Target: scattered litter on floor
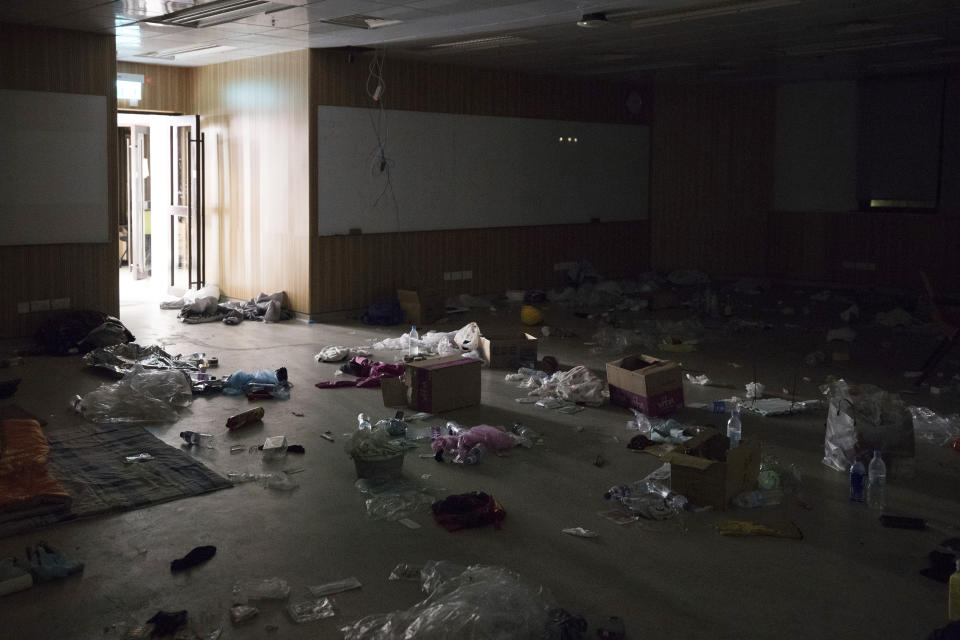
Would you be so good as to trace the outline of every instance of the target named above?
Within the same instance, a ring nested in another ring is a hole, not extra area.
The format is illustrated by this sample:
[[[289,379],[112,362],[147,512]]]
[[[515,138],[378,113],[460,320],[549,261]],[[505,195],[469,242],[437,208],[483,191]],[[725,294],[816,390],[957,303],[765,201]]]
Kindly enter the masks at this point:
[[[212,559],[216,554],[216,547],[212,545],[202,545],[194,548],[183,557],[171,561],[170,566],[171,573],[175,573],[194,568]]]
[[[228,418],[225,425],[227,429],[233,431],[241,428],[261,421],[265,415],[265,411],[263,407],[258,407],[233,415]]]
[[[153,625],[153,630],[150,637],[171,636],[187,624],[188,612],[184,610],[173,612],[168,612],[160,610],[146,622]]]
[[[189,377],[180,371],[168,370],[148,370],[136,364],[119,382],[102,385],[97,389],[75,399],[73,408],[90,421],[100,424],[135,424],[175,422],[179,419],[178,410],[188,407],[193,400]]]
[[[745,385],[746,391],[746,399],[758,399],[762,398],[766,386],[761,383],[755,382],[750,382]]]
[[[940,446],[947,446],[960,436],[960,414],[944,415],[939,414],[928,408],[924,407],[910,406],[908,410],[912,418],[914,431],[918,439]]]
[[[286,368],[282,367],[276,370],[258,369],[251,372],[243,371],[237,371],[229,376],[223,384],[223,395],[246,395],[250,400],[267,399],[289,399],[292,385],[288,380]]]
[[[317,599],[290,603],[286,609],[290,617],[295,623],[300,624],[317,621],[323,619],[329,618],[335,616],[335,610],[333,601],[328,598],[321,598]]]
[[[699,375],[695,375],[688,373],[686,375],[687,380],[693,384],[702,386],[710,384],[710,381],[707,375],[703,374]]]
[[[259,615],[259,610],[258,608],[246,605],[233,605],[230,609],[230,614],[231,620],[234,624],[238,624],[250,621]]]
[[[741,410],[759,414],[763,416],[770,416],[787,415],[804,412],[814,408],[820,407],[822,403],[819,399],[812,399],[799,401],[773,397],[744,402],[741,406]]]
[[[424,566],[405,563],[398,563],[392,570],[388,577],[388,580],[395,581],[421,581],[421,572]]]
[[[247,580],[235,584],[231,590],[236,603],[243,604],[250,601],[285,600],[289,597],[291,590],[287,580],[277,577]]]
[[[517,574],[503,567],[477,565],[465,568],[443,562],[431,561],[423,567],[421,584],[426,597],[409,609],[367,616],[340,629],[346,640],[381,640],[420,637],[439,638],[584,638],[582,632],[569,630],[572,623],[583,630],[586,626],[581,619],[562,612],[544,588],[524,583]]]
[[[792,521],[774,522],[761,522],[737,520],[725,520],[716,524],[716,530],[721,536],[744,537],[762,536],[802,540],[803,534],[799,527]]]
[[[299,487],[298,483],[294,482],[289,476],[288,472],[271,472],[265,473],[243,472],[229,472],[226,477],[234,484],[240,484],[256,482],[265,488],[281,491],[292,491]]]
[[[405,368],[403,364],[389,364],[384,362],[374,361],[364,356],[356,356],[341,367],[340,371],[345,374],[355,376],[357,379],[329,381],[316,383],[316,387],[321,389],[347,387],[372,388],[379,388],[382,380],[386,378],[392,378],[402,376]]]
[[[576,537],[587,538],[595,538],[599,537],[598,532],[581,527],[575,527],[569,528],[562,529],[562,533]]]
[[[494,497],[483,492],[476,491],[467,493],[451,495],[434,503],[431,507],[436,522],[452,533],[465,528],[477,528],[492,524],[495,529],[500,529],[500,523],[506,518],[506,513],[502,505]]]

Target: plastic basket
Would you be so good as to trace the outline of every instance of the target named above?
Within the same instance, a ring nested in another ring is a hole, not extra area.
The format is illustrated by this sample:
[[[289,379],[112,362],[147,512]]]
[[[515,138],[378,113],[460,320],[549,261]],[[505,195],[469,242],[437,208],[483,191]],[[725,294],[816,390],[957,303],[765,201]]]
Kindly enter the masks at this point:
[[[404,455],[400,454],[389,458],[382,458],[370,459],[355,457],[353,458],[358,478],[369,478],[400,475],[402,467]]]

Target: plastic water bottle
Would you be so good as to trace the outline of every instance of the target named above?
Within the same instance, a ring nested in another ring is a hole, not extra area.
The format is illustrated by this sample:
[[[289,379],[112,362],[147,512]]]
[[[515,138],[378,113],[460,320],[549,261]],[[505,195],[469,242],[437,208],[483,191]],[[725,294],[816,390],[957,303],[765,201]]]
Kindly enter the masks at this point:
[[[358,414],[358,430],[372,430],[372,426],[369,417],[363,413]]]
[[[849,489],[850,500],[856,502],[864,502],[865,498],[865,468],[861,461],[857,458],[851,466],[849,471],[850,479],[850,491]]]
[[[730,447],[734,448],[739,445],[742,437],[742,425],[739,414],[739,406],[734,406],[731,412],[731,416],[727,424],[727,434],[730,441]]]
[[[867,504],[871,509],[883,509],[885,506],[885,496],[886,468],[879,451],[875,450],[873,453],[873,458],[868,467]]]
[[[413,357],[419,355],[420,351],[419,346],[419,335],[415,326],[412,326],[408,338],[408,356]]]
[[[449,421],[446,423],[446,427],[448,435],[456,436],[460,436],[467,430],[458,423],[454,421]]]
[[[479,464],[485,456],[486,452],[486,446],[482,443],[478,443],[469,449],[465,456],[464,461],[466,464],[471,465]]]

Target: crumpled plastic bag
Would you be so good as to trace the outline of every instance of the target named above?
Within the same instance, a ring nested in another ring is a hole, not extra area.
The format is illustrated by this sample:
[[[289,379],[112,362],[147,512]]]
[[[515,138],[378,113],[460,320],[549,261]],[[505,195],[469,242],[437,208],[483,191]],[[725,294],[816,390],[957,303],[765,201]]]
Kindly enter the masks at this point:
[[[866,463],[874,450],[903,457],[912,456],[914,452],[914,427],[910,415],[899,396],[872,385],[851,385],[842,379],[820,388],[829,401],[824,446],[823,464],[838,471],[846,472],[856,458]]]
[[[569,370],[552,374],[540,387],[530,391],[528,395],[536,395],[542,398],[556,397],[569,402],[586,404],[592,406],[600,406],[609,395],[605,382],[585,366],[579,365]]]
[[[215,302],[219,300],[220,294],[219,288],[215,285],[208,285],[198,290],[190,289],[181,298],[165,301],[160,303],[160,309],[179,309],[194,304],[197,300],[205,298],[213,298]]]
[[[923,407],[909,406],[908,410],[912,417],[916,437],[921,440],[941,446],[947,445],[960,436],[960,414],[944,415],[937,414],[929,408]]]
[[[400,640],[414,638],[427,640],[457,638],[482,638],[486,640],[506,640],[562,637],[554,626],[558,608],[550,595],[541,588],[523,583],[517,574],[503,567],[477,565],[464,569],[450,563],[430,561],[421,572],[423,589],[429,595],[409,609],[368,616],[340,629],[346,640]]]
[[[91,422],[102,424],[138,424],[164,422],[176,422],[179,418],[177,410],[187,406],[193,401],[190,378],[179,370],[148,370],[136,364],[120,381],[110,384],[104,384],[80,398],[75,404],[75,409]]]
[[[454,344],[463,351],[474,351],[479,347],[480,330],[476,322],[471,322],[466,325],[457,331],[453,337]]]

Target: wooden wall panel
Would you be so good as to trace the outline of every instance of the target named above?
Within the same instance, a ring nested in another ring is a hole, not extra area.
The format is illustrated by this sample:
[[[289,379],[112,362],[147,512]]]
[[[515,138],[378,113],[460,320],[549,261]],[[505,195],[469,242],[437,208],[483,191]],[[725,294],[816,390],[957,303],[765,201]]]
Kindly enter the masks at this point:
[[[309,116],[309,51],[299,51],[197,68],[197,105],[206,139],[206,211],[208,232],[216,235],[208,242],[208,265],[217,267],[215,272],[208,268],[208,282],[217,284],[226,296],[249,299],[262,292],[286,291],[295,311],[309,312],[309,223]]]
[[[361,309],[377,298],[392,297],[397,287],[439,287],[449,295],[497,293],[509,288],[540,287],[562,283],[563,274],[552,270],[555,263],[589,259],[603,274],[613,277],[649,268],[649,235],[646,221],[633,222],[476,229],[340,236],[318,236],[311,231],[311,309],[313,313]],[[633,87],[590,80],[528,75],[512,72],[388,59],[383,67],[386,88],[383,99],[385,108],[461,114],[619,123],[647,124],[650,116],[648,105],[634,116],[626,108],[626,99]],[[369,55],[349,58],[343,53],[313,50],[311,64],[311,114],[318,105],[365,107],[373,104],[366,92]],[[466,281],[442,281],[445,271],[473,271],[473,278]],[[310,157],[316,153],[315,124],[311,123]],[[317,202],[316,177],[311,175],[311,203]],[[311,205],[311,230],[316,229],[316,207]]]
[[[311,276],[314,294],[322,297],[315,301],[317,312],[361,309],[374,300],[394,296],[396,288],[423,287],[439,288],[448,296],[469,293],[477,295],[517,288],[540,287],[564,284],[565,273],[554,271],[554,263],[587,259],[605,276],[614,278],[638,274],[649,269],[646,248],[649,244],[648,226],[646,221],[561,225],[404,233],[317,237]],[[442,274],[447,271],[473,271],[473,278],[465,281],[443,281]]]
[[[773,155],[775,112],[775,94],[772,87],[712,85],[664,85],[655,87],[651,158],[651,261],[655,268],[667,270],[675,268],[700,268],[714,276],[754,275],[763,273],[766,266],[766,217],[773,207]]]
[[[4,273],[4,294],[0,303],[0,337],[31,335],[50,313],[44,312],[17,314],[17,302],[69,297],[73,309],[93,309],[116,315],[119,311],[118,250],[117,231],[118,205],[117,156],[115,135],[111,133],[100,148],[89,151],[107,155],[109,204],[106,214],[111,222],[108,243],[90,244],[0,246],[0,273]],[[103,95],[107,97],[108,132],[116,131],[115,87],[116,65],[113,36],[4,24],[0,24],[0,88],[8,89]]]
[[[386,108],[477,115],[620,123],[648,123],[650,118],[649,99],[644,99],[639,114],[631,114],[625,106],[630,91],[638,91],[647,98],[646,88],[631,85],[612,83],[589,79],[531,75],[512,71],[484,69],[429,63],[411,60],[386,59],[383,70],[386,89],[381,100]],[[348,56],[341,52],[313,50],[314,62],[312,73],[317,104],[340,106],[365,107],[374,104],[366,92],[370,54]]]
[[[956,250],[960,235],[960,216],[866,212],[836,213],[771,213],[768,222],[768,275],[782,279],[841,283],[853,285],[900,287],[909,290],[920,290],[918,268],[923,268],[954,292],[960,291],[960,254]]]
[[[123,73],[139,74],[145,77],[142,87],[142,98],[135,107],[128,100],[117,99],[118,109],[183,114],[196,114],[196,68],[161,65],[156,65],[119,61],[117,65],[117,71]]]

